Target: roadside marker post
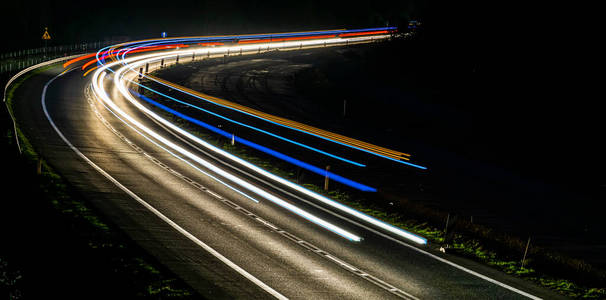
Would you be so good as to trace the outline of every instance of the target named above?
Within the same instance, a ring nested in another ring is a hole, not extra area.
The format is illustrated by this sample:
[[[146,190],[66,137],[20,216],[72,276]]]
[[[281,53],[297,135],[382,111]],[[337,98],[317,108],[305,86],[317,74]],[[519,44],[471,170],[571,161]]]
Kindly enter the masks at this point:
[[[522,269],[524,266],[527,254],[527,253],[529,246],[531,238],[530,236],[529,236],[526,247],[524,253],[523,258],[521,264]]]
[[[329,164],[328,166],[326,166],[325,178],[324,185],[324,190],[326,191],[328,190],[329,178],[328,171],[329,173],[330,168]]]
[[[449,220],[450,215],[448,212],[446,222],[444,233],[445,237],[447,233]]]

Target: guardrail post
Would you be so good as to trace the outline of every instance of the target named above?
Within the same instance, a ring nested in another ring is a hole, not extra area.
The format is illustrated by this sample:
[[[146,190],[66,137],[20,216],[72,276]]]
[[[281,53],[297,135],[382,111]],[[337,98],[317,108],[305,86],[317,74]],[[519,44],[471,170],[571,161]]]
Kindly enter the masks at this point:
[[[149,63],[146,63],[145,69],[145,73],[147,74],[149,70]]]

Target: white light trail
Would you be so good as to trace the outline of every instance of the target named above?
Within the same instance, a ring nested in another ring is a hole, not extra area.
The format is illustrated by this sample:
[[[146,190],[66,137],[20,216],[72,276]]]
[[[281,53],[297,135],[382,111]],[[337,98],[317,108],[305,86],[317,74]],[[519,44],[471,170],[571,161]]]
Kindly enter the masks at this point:
[[[167,121],[135,100],[126,87],[126,79],[120,78],[125,75],[117,75],[125,72],[124,67],[115,73],[118,77],[117,84],[118,88],[122,95],[138,108],[153,118],[191,140],[209,150],[250,169],[262,176],[306,195],[340,211],[364,221],[403,238],[419,244],[426,244],[427,240],[424,238],[379,220],[333,200],[323,196],[292,182],[273,174],[223,150],[216,147],[204,141]],[[207,50],[177,50],[162,54],[152,54],[139,56],[122,60],[128,69],[138,74],[136,68],[146,64],[162,59],[172,58],[178,55],[190,55],[193,53],[206,53],[209,51],[214,54],[234,51],[239,52],[240,48],[244,51],[257,51],[257,49],[278,48],[275,44],[282,44],[283,47],[293,47],[317,45],[323,45],[325,40],[328,44],[339,43],[343,43],[343,39],[326,39],[322,40],[315,40],[296,42],[290,42],[272,43],[241,46],[228,46],[212,48]],[[361,41],[370,39],[370,37],[357,37],[354,41]]]
[[[104,66],[95,72],[92,78],[93,89],[98,98],[112,109],[116,113],[136,127],[161,143],[210,170],[248,190],[290,211],[326,229],[352,241],[361,241],[362,238],[328,222],[273,195],[229,173],[170,141],[142,124],[126,113],[113,102],[104,89],[104,80],[107,74],[106,69],[119,65],[121,62],[114,62]],[[174,130],[181,129],[160,117],[133,99],[133,98],[126,90],[125,86],[120,83],[120,74],[128,68],[122,67],[114,74],[114,78],[121,93],[138,108],[150,115],[166,126]]]

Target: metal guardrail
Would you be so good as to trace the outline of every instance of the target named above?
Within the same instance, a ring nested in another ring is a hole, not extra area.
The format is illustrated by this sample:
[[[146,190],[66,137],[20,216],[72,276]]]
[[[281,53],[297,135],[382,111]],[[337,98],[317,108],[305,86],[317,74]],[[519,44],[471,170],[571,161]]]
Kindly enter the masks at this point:
[[[79,54],[67,56],[45,61],[29,67],[22,70],[10,78],[5,85],[3,98],[3,102],[5,102],[7,109],[13,124],[14,135],[19,152],[21,155],[22,151],[21,146],[19,142],[19,138],[17,132],[17,125],[13,113],[11,109],[8,105],[9,105],[6,101],[6,94],[9,87],[11,83],[19,77],[28,72],[37,68],[49,65],[55,63],[74,58],[79,56]]]
[[[114,44],[121,42],[116,40],[112,40],[110,41],[103,41],[80,43],[68,45],[61,45],[28,49],[17,50],[0,54],[0,74],[7,74],[11,75],[31,66],[47,61],[58,58],[77,54],[90,52]]]

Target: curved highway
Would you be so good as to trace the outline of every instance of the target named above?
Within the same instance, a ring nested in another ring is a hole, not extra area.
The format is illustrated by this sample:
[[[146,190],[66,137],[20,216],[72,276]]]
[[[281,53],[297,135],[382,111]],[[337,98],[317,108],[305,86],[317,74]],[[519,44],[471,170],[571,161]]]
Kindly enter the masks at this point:
[[[265,173],[255,166],[215,149],[162,119],[135,92],[139,77],[162,64],[173,63],[180,58],[182,62],[202,57],[223,57],[227,52],[251,55],[274,48],[285,50],[363,43],[390,37],[381,28],[367,31],[302,33],[287,37],[274,35],[240,37],[230,43],[212,37],[149,41],[128,44],[102,50],[88,59],[95,59],[96,67],[83,59],[55,64],[27,80],[17,91],[13,104],[15,119],[34,147],[72,184],[140,244],[203,295],[210,298],[375,299],[434,299],[467,298],[491,299],[558,298],[555,294],[527,282],[506,275],[479,264],[435,251],[423,238],[386,225],[347,207],[340,206],[295,184]],[[158,48],[153,43],[175,44],[182,43],[188,46]]]

